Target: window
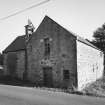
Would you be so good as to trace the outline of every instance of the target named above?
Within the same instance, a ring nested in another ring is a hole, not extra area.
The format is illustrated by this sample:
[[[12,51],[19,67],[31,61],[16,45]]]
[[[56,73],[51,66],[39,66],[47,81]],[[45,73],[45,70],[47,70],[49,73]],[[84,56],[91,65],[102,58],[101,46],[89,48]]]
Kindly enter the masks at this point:
[[[43,54],[47,57],[51,56],[50,55],[50,43],[49,38],[45,38],[44,41],[45,49],[45,53]]]
[[[64,80],[68,80],[69,78],[69,70],[63,70],[63,74]]]

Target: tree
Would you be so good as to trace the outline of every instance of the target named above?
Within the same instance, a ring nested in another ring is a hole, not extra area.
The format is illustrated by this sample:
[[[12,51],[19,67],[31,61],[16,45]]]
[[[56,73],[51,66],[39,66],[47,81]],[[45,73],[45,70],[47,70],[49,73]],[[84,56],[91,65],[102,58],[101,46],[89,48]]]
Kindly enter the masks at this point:
[[[93,34],[93,38],[94,38],[92,42],[92,43],[100,49],[105,52],[105,24],[103,24],[102,27],[98,28]]]

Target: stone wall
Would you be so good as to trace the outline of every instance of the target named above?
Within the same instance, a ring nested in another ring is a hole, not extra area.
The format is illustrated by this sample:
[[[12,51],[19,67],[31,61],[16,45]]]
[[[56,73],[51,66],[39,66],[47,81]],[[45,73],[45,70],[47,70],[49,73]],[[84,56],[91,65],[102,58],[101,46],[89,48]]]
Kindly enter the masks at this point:
[[[7,67],[7,55],[9,55],[4,53],[3,56],[3,65],[4,71],[4,75],[8,75],[9,73]]]
[[[9,75],[13,77],[17,77],[21,79],[23,78],[23,73],[25,69],[25,52],[23,51],[18,51],[16,52],[11,52],[5,53],[3,54],[4,58],[4,75]]]
[[[18,51],[17,54],[17,67],[16,71],[17,77],[23,80],[23,74],[25,70],[25,51]]]
[[[56,23],[52,20],[47,17],[48,18],[45,18],[36,31],[33,35],[29,42],[27,47],[28,55],[28,78],[29,80],[34,82],[34,83],[43,85],[43,68],[48,66],[52,67],[53,81],[52,80],[54,88],[55,87],[71,87],[72,84],[76,86],[77,83],[75,82],[77,81],[76,74],[76,40],[75,36],[74,36],[69,32]],[[45,61],[44,50],[45,50],[44,43],[44,38],[46,38],[47,36],[50,40],[51,51],[50,56],[47,62],[49,62],[49,64],[48,65],[44,64],[43,65],[43,61]],[[68,81],[64,81],[63,78],[63,70],[69,70],[70,74],[70,78]]]
[[[83,43],[79,41],[77,41],[77,66],[78,82],[78,89],[81,90],[87,85],[95,81],[103,76],[104,64],[103,59],[104,61],[104,56],[102,52],[101,51],[94,48]]]
[[[12,53],[8,52],[7,54],[4,54],[4,74],[7,75],[11,75],[12,77],[16,76],[16,69],[17,65],[16,67],[17,57],[16,52],[10,52]]]

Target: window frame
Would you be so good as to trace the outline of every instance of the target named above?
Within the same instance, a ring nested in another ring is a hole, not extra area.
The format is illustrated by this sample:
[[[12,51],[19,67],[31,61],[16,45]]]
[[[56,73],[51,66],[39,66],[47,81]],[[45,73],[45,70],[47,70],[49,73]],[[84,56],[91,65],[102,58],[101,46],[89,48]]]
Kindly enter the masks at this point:
[[[63,80],[69,80],[70,78],[70,74],[69,70],[63,70]]]
[[[44,43],[45,49],[44,53],[45,57],[49,57],[50,55],[51,50],[50,43],[50,38],[44,38]]]

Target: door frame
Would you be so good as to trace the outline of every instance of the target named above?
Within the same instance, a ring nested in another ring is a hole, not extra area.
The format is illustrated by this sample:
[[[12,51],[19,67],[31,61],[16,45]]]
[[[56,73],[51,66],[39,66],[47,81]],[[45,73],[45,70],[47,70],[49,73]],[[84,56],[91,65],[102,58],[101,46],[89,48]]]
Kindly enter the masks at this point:
[[[43,82],[44,86],[49,87],[53,87],[53,70],[52,72],[53,68],[51,67],[45,67],[41,68],[43,69]]]

